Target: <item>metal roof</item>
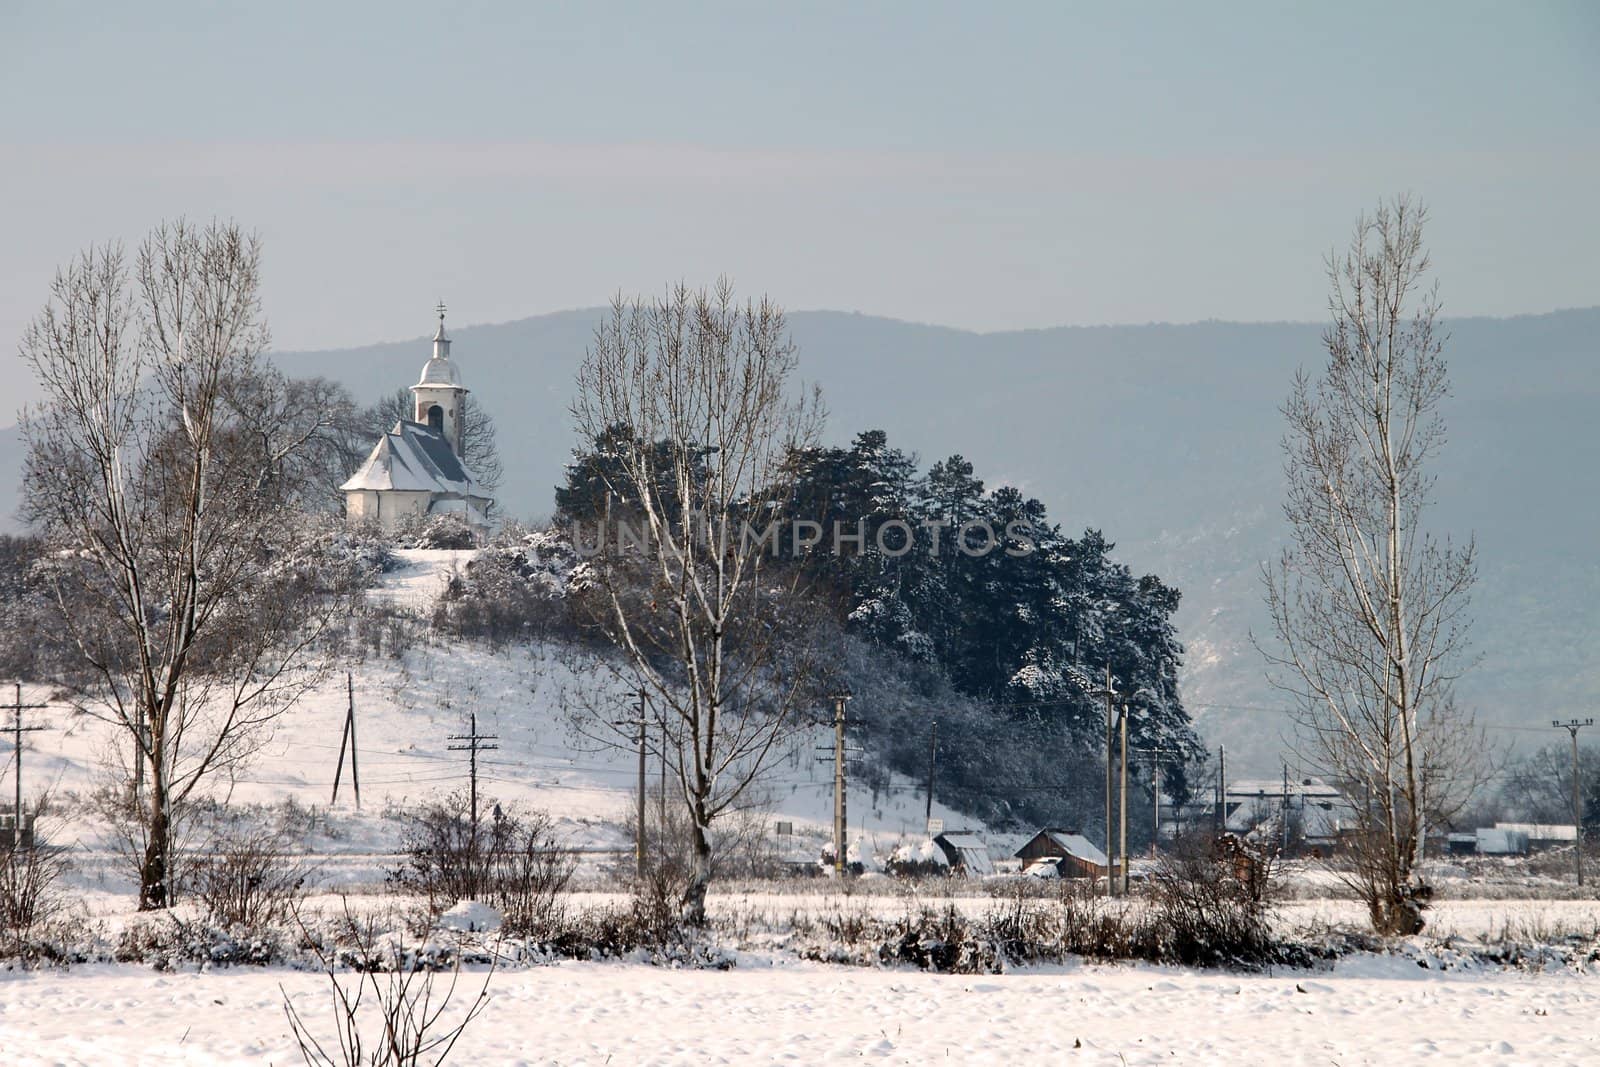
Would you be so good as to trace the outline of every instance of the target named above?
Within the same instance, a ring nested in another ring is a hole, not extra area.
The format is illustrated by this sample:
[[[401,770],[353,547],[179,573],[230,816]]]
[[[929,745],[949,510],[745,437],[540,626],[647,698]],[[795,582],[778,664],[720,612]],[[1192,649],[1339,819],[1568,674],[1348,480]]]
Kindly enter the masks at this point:
[[[457,456],[441,432],[423,424],[401,419],[392,430],[381,438],[359,471],[341,486],[341,490],[389,490],[480,495],[475,479]]]

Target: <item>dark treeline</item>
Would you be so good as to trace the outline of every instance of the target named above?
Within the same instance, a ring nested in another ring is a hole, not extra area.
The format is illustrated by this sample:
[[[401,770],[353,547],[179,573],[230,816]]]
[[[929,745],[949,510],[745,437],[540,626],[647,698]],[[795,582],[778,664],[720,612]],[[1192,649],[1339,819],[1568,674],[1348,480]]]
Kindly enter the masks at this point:
[[[867,778],[886,782],[885,767],[922,781],[926,773],[931,722],[940,722],[936,791],[944,801],[988,820],[1016,825],[1063,823],[1086,829],[1100,825],[1101,754],[1105,729],[1104,678],[1108,666],[1116,689],[1130,694],[1130,744],[1142,751],[1133,762],[1148,769],[1150,750],[1160,750],[1166,789],[1183,801],[1202,749],[1181,701],[1176,678],[1183,651],[1172,622],[1180,594],[1154,576],[1139,577],[1111,556],[1114,546],[1097,529],[1069,538],[1051,521],[1043,504],[1010,487],[988,489],[959,454],[920,471],[916,457],[890,445],[883,431],[861,432],[848,448],[819,448],[794,456],[795,514],[818,525],[777,536],[775,568],[803,568],[814,596],[831,605],[842,645],[835,677],[858,696],[851,709],[857,738],[878,766]],[[562,525],[577,524],[578,537],[593,544],[602,516],[625,522],[635,501],[613,458],[618,429],[575,458],[555,496]]]

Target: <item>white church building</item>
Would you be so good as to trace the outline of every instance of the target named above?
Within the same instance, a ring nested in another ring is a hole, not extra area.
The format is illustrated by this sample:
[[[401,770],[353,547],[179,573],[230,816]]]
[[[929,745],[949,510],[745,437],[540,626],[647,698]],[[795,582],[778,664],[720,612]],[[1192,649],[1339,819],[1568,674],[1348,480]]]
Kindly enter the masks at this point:
[[[379,440],[363,465],[341,488],[345,495],[347,521],[353,525],[372,523],[387,533],[414,519],[445,514],[459,515],[479,535],[488,530],[493,501],[479,485],[463,459],[464,410],[466,394],[457,365],[450,358],[451,343],[444,326],[444,308],[441,303],[431,358],[424,364],[419,381],[409,388],[414,398],[414,419],[402,419]]]

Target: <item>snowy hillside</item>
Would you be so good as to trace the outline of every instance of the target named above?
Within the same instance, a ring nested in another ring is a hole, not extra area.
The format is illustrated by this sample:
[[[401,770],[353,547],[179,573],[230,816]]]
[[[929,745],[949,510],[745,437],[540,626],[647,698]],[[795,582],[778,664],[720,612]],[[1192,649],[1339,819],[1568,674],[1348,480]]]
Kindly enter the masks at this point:
[[[1176,622],[1190,653],[1183,678],[1185,694],[1209,743],[1227,743],[1231,764],[1245,773],[1276,773],[1282,753],[1282,698],[1267,686],[1249,634],[1266,632],[1258,566],[1282,544],[1279,407],[1295,369],[1321,360],[1320,324],[1203,323],[978,333],[819,310],[790,316],[803,376],[826,390],[834,444],[875,426],[928,463],[958,451],[984,473],[1039,497],[1068,533],[1100,527],[1135,573],[1156,572],[1184,593]],[[1600,499],[1588,489],[1599,444],[1591,413],[1600,397],[1594,338],[1600,334],[1600,308],[1507,318],[1450,321],[1450,443],[1440,458],[1437,519],[1445,530],[1476,534],[1481,568],[1474,639],[1484,658],[1457,686],[1457,697],[1489,723],[1526,726],[1590,712],[1600,695],[1600,670],[1585,652],[1600,638],[1600,569],[1591,545]],[[599,312],[587,309],[453,331],[465,381],[497,422],[506,470],[498,495],[506,515],[541,516],[575,442],[567,409],[576,370]],[[421,339],[332,352],[278,353],[275,360],[289,374],[334,376],[365,402],[413,381],[428,345]],[[0,530],[13,526],[21,434],[0,428]],[[1510,731],[1498,740],[1526,740],[1530,735]]]
[[[497,653],[471,643],[427,643],[396,659],[376,658],[348,665],[355,699],[362,810],[356,812],[347,764],[334,819],[338,839],[317,845],[345,855],[392,852],[400,823],[383,813],[468,786],[467,754],[449,747],[476,713],[479,732],[495,736],[498,748],[480,757],[480,791],[495,801],[544,810],[556,818],[570,848],[599,851],[632,849],[629,827],[637,797],[637,753],[602,747],[573,730],[571,708],[614,702],[621,716],[631,699],[589,660],[540,644]],[[290,798],[304,807],[329,807],[348,700],[345,674],[340,671],[277,721],[273,739],[231,782],[218,783],[237,803],[276,804]],[[817,763],[817,748],[832,743],[832,732],[817,729],[794,736],[764,778],[759,808],[770,820],[794,823],[794,837],[778,845],[813,859],[832,830],[832,767]],[[27,737],[24,752],[25,787],[30,795],[43,788],[86,795],[99,784],[117,729],[55,703],[29,720],[47,728]],[[921,835],[925,797],[910,781],[898,779],[878,797],[861,787],[848,791],[851,838],[885,854],[906,836]],[[403,562],[372,595],[415,609],[424,610],[469,552],[401,552]],[[68,838],[91,848],[100,843],[101,828],[79,813],[68,827]],[[974,824],[936,803],[933,814],[953,828]],[[646,774],[650,803],[656,803],[660,781],[653,759]],[[27,702],[49,700],[43,686],[24,686]]]

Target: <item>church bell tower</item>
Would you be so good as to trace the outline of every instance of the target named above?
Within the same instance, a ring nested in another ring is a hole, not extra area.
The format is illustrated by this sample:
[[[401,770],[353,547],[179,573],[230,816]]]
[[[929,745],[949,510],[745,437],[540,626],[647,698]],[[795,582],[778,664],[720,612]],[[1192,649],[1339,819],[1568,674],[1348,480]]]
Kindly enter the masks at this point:
[[[432,356],[424,366],[418,383],[411,387],[415,400],[415,421],[441,432],[458,458],[462,456],[462,438],[465,398],[468,391],[461,383],[458,369],[449,356],[451,342],[445,330],[445,305],[441,302],[437,307],[438,327],[433,340]]]

